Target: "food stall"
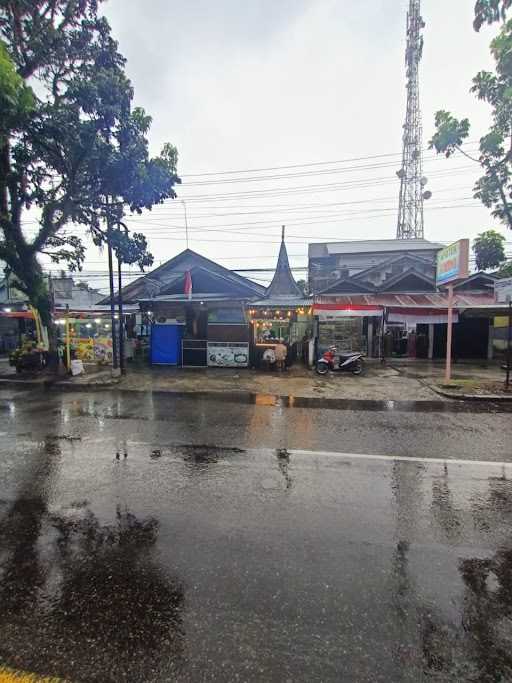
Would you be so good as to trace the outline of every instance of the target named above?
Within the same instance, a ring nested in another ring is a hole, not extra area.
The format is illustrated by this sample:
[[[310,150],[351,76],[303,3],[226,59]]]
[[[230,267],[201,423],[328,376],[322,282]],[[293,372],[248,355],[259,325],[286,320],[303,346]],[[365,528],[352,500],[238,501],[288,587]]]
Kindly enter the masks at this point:
[[[298,360],[303,360],[307,363],[306,352],[306,343],[312,336],[312,308],[309,301],[304,301],[304,305],[295,306],[291,305],[269,306],[265,307],[253,305],[248,312],[251,329],[251,365],[257,368],[274,366],[275,358],[273,352],[278,342],[282,340],[288,350],[286,362],[288,367]]]
[[[295,281],[290,267],[285,242],[285,231],[283,226],[281,244],[276,268],[273,278],[262,299],[253,301],[248,308],[248,315],[251,328],[251,366],[256,367],[275,367],[275,348],[280,339],[287,348],[286,365],[289,366],[299,359],[308,364],[309,354],[309,341],[313,336],[312,299],[305,297],[304,293]]]
[[[94,363],[102,365],[110,365],[112,361],[112,325],[110,308],[105,307],[92,310],[70,311],[56,311],[56,321],[58,332],[58,337],[64,363],[69,369],[71,360],[83,361],[81,363]],[[124,353],[126,359],[133,359],[136,343],[136,336],[135,317],[132,310],[128,307],[123,316],[123,322],[125,334]],[[114,320],[118,321],[119,317],[116,312]]]

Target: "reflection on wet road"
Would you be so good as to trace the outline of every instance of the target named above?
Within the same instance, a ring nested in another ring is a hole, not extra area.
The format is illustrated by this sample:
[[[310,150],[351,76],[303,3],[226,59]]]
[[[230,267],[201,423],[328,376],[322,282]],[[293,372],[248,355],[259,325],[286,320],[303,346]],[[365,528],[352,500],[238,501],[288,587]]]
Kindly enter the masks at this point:
[[[419,681],[512,681],[512,463],[510,415],[499,412],[435,412],[351,410],[331,411],[250,405],[164,396],[11,394],[0,393],[0,664],[75,681]]]

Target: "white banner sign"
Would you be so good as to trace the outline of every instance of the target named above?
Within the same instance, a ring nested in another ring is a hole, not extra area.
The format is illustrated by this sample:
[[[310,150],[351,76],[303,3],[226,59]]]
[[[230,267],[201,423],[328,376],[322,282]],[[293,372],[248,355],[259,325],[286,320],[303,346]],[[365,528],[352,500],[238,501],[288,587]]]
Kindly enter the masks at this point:
[[[494,284],[494,289],[497,303],[507,303],[507,297],[512,297],[512,278],[497,279]]]
[[[410,325],[421,324],[446,324],[448,321],[447,313],[440,313],[435,315],[429,314],[424,315],[413,313],[409,314],[405,312],[403,313],[390,313],[388,317],[388,322],[393,323],[406,323]],[[459,316],[458,311],[454,310],[453,313],[453,323],[459,323]]]
[[[382,308],[359,310],[355,309],[337,310],[320,310],[316,308],[314,310],[314,314],[318,316],[319,321],[323,322],[334,321],[338,319],[344,318],[367,317],[373,317],[377,316],[382,317]]]

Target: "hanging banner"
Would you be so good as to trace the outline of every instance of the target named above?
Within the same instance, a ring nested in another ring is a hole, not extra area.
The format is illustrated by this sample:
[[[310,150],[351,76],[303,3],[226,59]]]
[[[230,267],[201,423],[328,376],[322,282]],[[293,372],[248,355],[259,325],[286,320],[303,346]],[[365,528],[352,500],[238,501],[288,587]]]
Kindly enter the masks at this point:
[[[440,311],[431,313],[427,312],[423,313],[419,312],[390,312],[388,316],[388,323],[406,323],[410,325],[421,324],[447,324],[448,320],[448,316],[447,312]],[[459,316],[458,311],[453,311],[453,323],[459,323]]]
[[[319,321],[323,322],[328,321],[332,321],[344,318],[353,318],[382,316],[383,308],[375,306],[351,306],[331,304],[315,304],[313,310],[314,315],[318,316]]]
[[[437,269],[436,282],[438,286],[448,284],[458,280],[467,278],[469,274],[469,239],[463,239],[446,247],[437,253]]]

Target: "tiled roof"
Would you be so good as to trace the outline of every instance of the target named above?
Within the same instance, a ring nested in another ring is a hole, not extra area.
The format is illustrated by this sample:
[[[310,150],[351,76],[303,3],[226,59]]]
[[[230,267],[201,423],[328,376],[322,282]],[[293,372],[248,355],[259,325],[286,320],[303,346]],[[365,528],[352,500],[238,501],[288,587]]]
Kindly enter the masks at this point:
[[[337,254],[351,254],[393,252],[422,251],[437,250],[442,249],[444,245],[420,239],[406,240],[388,239],[390,240],[360,240],[344,241],[328,243],[313,243],[309,245],[309,256],[314,257],[325,256]]]

